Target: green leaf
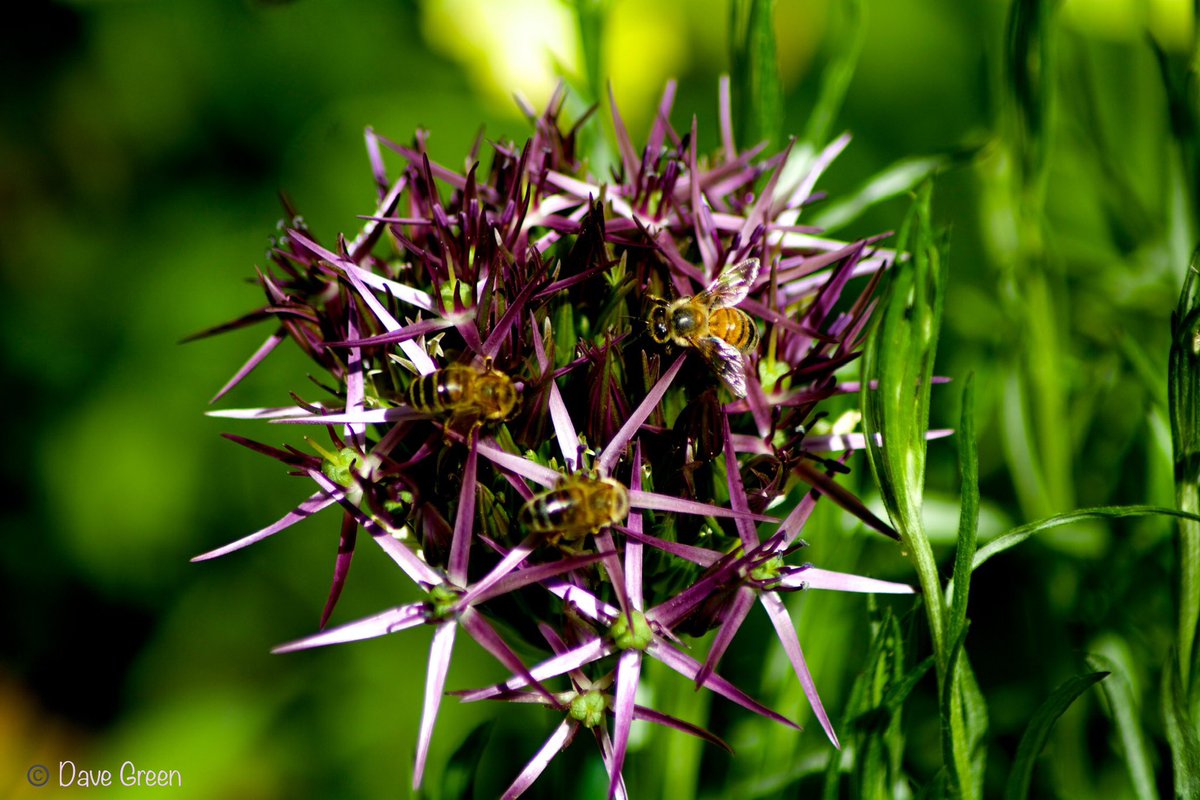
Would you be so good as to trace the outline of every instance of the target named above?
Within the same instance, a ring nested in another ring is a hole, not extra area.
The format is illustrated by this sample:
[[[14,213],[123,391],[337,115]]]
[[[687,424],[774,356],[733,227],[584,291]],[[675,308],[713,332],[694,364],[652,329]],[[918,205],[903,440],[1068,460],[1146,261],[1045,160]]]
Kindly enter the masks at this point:
[[[1192,257],[1176,309],[1172,316],[1172,343],[1170,351],[1168,377],[1168,401],[1171,423],[1177,505],[1185,512],[1200,513],[1200,283],[1196,280],[1200,270],[1200,249]],[[1178,624],[1177,643],[1181,665],[1191,665],[1197,625],[1200,621],[1200,526],[1194,522],[1180,523],[1180,608]],[[1190,670],[1183,668],[1184,691],[1190,687]]]
[[[979,492],[978,458],[974,411],[974,373],[968,375],[964,386],[960,426],[958,434],[960,473],[962,477],[961,486],[961,506],[953,578],[955,588],[952,599],[948,622],[948,630],[951,641],[957,640],[965,626],[973,561],[976,553],[980,501]]]
[[[442,778],[441,797],[451,800],[470,800],[474,795],[474,779],[494,725],[494,721],[488,721],[481,724],[471,731],[449,759]]]
[[[1101,688],[1107,699],[1122,745],[1122,751],[1137,800],[1158,800],[1159,795],[1156,788],[1152,763],[1145,735],[1140,724],[1140,716],[1130,683],[1123,670],[1112,660],[1102,655],[1094,654],[1086,658],[1087,665],[1096,670],[1111,673],[1112,679],[1102,683]]]
[[[1106,677],[1109,673],[1100,671],[1073,677],[1060,686],[1035,712],[1020,741],[1005,791],[1005,800],[1022,800],[1028,796],[1034,765],[1044,746],[1051,730],[1058,719],[1083,692]]]
[[[1159,515],[1171,516],[1200,522],[1200,515],[1167,507],[1140,505],[1129,506],[1104,506],[1077,510],[1053,516],[1011,529],[979,549],[975,556],[972,569],[977,569],[992,557],[1021,543],[1036,533],[1088,519],[1112,519],[1134,516]]]
[[[1013,0],[1008,22],[1005,73],[1016,111],[1019,128],[1017,133],[1020,143],[1018,150],[1022,157],[1023,177],[1026,184],[1039,183],[1044,173],[1049,125],[1048,118],[1053,105],[1054,52],[1051,34],[1051,19],[1055,2],[1051,0]]]
[[[975,796],[982,796],[984,774],[987,758],[987,749],[983,746],[988,727],[988,714],[986,700],[979,686],[969,661],[959,658],[956,674],[956,681],[962,704],[962,712],[968,745],[968,752],[971,756],[971,774]]]
[[[876,327],[869,338],[864,357],[863,373],[877,381],[876,389],[864,380],[861,396],[869,459],[880,487],[882,498],[895,527],[906,537],[923,536],[921,517],[932,370],[942,313],[944,273],[941,254],[933,236],[930,217],[931,191],[929,183],[922,187],[899,235],[898,252],[909,251],[910,239],[915,239],[908,259],[893,265]]]
[[[1171,752],[1174,777],[1175,795],[1179,798],[1192,798],[1200,796],[1200,742],[1190,711],[1187,696],[1180,674],[1179,663],[1173,648],[1168,657],[1162,674],[1161,695],[1162,711]]]
[[[904,700],[930,666],[931,660],[908,671],[904,671],[904,636],[898,621],[886,607],[878,622],[861,671],[852,686],[843,717],[843,727],[849,734],[846,749],[854,753],[851,793],[853,797],[889,800],[900,773],[900,763],[903,752],[903,728],[901,724],[901,712]],[[839,796],[841,753],[833,751],[826,769],[823,797],[832,800]]]
[[[842,107],[859,60],[866,36],[867,26],[864,21],[864,5],[862,0],[844,0],[832,6],[833,19],[830,26],[845,34],[828,36],[828,40],[836,42],[823,68],[817,100],[809,114],[804,140],[815,149],[821,149],[830,139],[835,122]]]
[[[942,680],[939,703],[942,737],[943,761],[947,768],[947,775],[956,797],[974,798],[974,782],[971,775],[970,744],[957,680],[959,660],[963,653],[968,628],[965,624],[953,641],[946,660],[945,674],[956,678]]]
[[[897,252],[909,255],[892,267],[878,319],[865,347],[861,400],[869,461],[889,516],[911,554],[923,592],[934,600],[926,605],[940,675],[945,676],[946,639],[940,578],[924,527],[922,515],[929,408],[933,368],[943,308],[945,273],[942,243],[935,240],[931,220],[931,185],[927,183],[918,191],[913,208],[901,229]]]
[[[922,182],[945,170],[969,161],[978,152],[978,148],[966,148],[947,154],[913,157],[901,159],[870,178],[856,190],[813,210],[810,223],[827,231],[835,231],[855,220],[868,209],[881,202],[914,190]]]
[[[732,50],[731,55],[732,82],[736,90],[735,94],[737,133],[739,141],[751,145],[766,141],[769,147],[777,146],[782,138],[783,124],[783,102],[773,22],[774,0],[734,0],[731,9]]]
[[[575,14],[581,49],[585,84],[585,100],[589,105],[599,101],[602,83],[602,48],[607,7],[607,0],[572,0]]]

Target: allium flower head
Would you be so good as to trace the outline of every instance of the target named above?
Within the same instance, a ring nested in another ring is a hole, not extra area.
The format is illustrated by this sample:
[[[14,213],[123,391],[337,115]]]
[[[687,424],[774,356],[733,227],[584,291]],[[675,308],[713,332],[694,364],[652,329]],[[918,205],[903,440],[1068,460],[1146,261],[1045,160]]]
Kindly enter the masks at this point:
[[[425,594],[425,599],[325,630],[277,649],[287,651],[396,633],[421,624],[435,626],[413,780],[421,781],[459,626],[489,651],[512,677],[495,687],[455,693],[463,699],[541,703],[559,710],[565,722],[513,783],[510,797],[524,790],[581,725],[594,731],[617,795],[633,718],[653,720],[720,744],[712,734],[633,703],[644,657],[657,659],[699,686],[784,725],[795,725],[717,674],[718,662],[756,601],[763,603],[821,725],[836,744],[780,592],[816,588],[872,592],[910,592],[908,586],[835,573],[794,561],[803,528],[819,496],[827,496],[882,533],[893,533],[833,478],[848,467],[834,453],[862,447],[861,434],[812,435],[822,399],[859,389],[837,377],[859,355],[878,277],[894,256],[871,241],[838,242],[798,223],[823,171],[848,140],[844,137],[814,156],[738,149],[732,138],[727,81],[721,83],[721,148],[712,156],[698,152],[695,120],[681,133],[670,122],[674,86],[669,84],[644,148],[635,148],[613,103],[618,164],[612,175],[593,175],[576,151],[576,127],[563,125],[561,89],[541,115],[526,107],[534,134],[523,144],[477,142],[462,171],[430,161],[422,131],[406,146],[368,130],[366,140],[377,191],[359,231],[320,243],[292,210],[258,280],[266,297],[262,307],[214,332],[266,321],[272,331],[216,397],[223,397],[286,339],[295,342],[319,366],[321,376],[282,407],[210,412],[218,416],[323,427],[305,448],[276,448],[238,436],[230,439],[284,463],[308,485],[298,506],[277,521],[200,559],[231,553],[333,505],[341,509],[332,579],[319,624],[324,629],[346,582],[360,532],[366,533]],[[769,514],[798,481],[813,487],[782,519]],[[706,660],[696,661],[683,639],[717,629]],[[548,653],[540,664],[523,663],[514,637]]]

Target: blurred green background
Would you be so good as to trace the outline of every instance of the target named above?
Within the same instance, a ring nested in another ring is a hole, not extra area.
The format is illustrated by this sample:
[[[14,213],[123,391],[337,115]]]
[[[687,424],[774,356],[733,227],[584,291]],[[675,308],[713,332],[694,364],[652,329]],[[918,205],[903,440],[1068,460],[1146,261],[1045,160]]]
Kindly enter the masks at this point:
[[[581,73],[573,8],[560,0],[387,2],[375,0],[92,2],[33,4],[1,33],[0,221],[8,302],[0,323],[10,436],[0,554],[0,796],[140,796],[137,790],[32,790],[24,778],[29,765],[70,759],[82,768],[178,768],[185,785],[161,796],[219,798],[407,796],[428,642],[427,631],[304,654],[272,657],[269,647],[314,630],[329,585],[336,517],[318,517],[248,550],[202,565],[187,559],[275,520],[307,493],[275,464],[220,439],[224,430],[279,444],[287,432],[203,417],[206,402],[269,332],[264,327],[179,347],[180,337],[250,311],[261,299],[249,282],[282,213],[276,194],[283,189],[322,239],[353,232],[374,201],[363,126],[404,142],[424,126],[434,158],[459,167],[481,124],[489,138],[524,138],[530,130],[509,95],[518,90],[540,107],[559,73]],[[1195,187],[1177,153],[1154,39],[1170,61],[1191,45],[1192,5],[1182,0],[1068,0],[1053,15],[1044,130],[1032,144],[1016,133],[1003,68],[1006,1],[865,0],[858,16],[833,0],[777,0],[776,25],[788,133],[803,131],[827,66],[858,45],[862,52],[833,131],[855,136],[820,187],[836,200],[903,158],[933,156],[946,166],[935,187],[935,213],[951,233],[949,294],[938,371],[956,379],[977,372],[986,536],[1036,516],[1104,502],[1173,504],[1169,433],[1164,410],[1169,318],[1195,237]],[[1000,784],[1025,719],[1056,684],[1081,670],[1083,653],[1101,651],[1125,662],[1152,735],[1159,731],[1151,672],[1163,661],[1172,631],[1172,524],[1145,521],[1067,529],[1005,554],[977,573],[969,650],[992,713],[992,775]],[[667,77],[680,79],[674,124],[699,116],[702,145],[716,144],[717,76],[730,68],[726,1],[605,2],[601,65],[639,142]],[[713,723],[740,755],[705,752],[702,766],[670,760],[670,734],[634,748],[626,777],[648,797],[676,779],[710,796],[795,796],[829,756],[816,724],[802,735],[770,729],[715,706]],[[1098,695],[1089,695],[1062,719],[1036,777],[1034,796],[1121,797],[1129,792]],[[797,597],[802,640],[835,721],[868,640],[866,598]],[[810,558],[823,566],[912,581],[899,550],[824,508],[809,526]],[[785,714],[813,722],[762,618],[742,631],[724,667]],[[361,553],[334,621],[348,620],[414,599],[406,580],[369,547]],[[487,761],[497,794],[558,720],[524,708],[497,721]],[[281,405],[306,381],[307,364],[291,350],[273,357],[223,405]],[[434,740],[427,794],[439,797],[444,764],[472,729],[495,711],[446,701]],[[921,781],[938,765],[933,685],[923,685],[909,706],[909,771]],[[943,544],[952,540],[957,482],[952,444],[932,446],[930,526]],[[848,238],[896,228],[909,202],[902,197],[881,203],[835,232]],[[451,689],[479,685],[500,676],[463,636],[450,677]],[[663,703],[703,718],[705,697],[665,680]],[[934,425],[953,426],[960,392],[953,383],[934,392]],[[579,741],[564,764],[600,776],[593,745]],[[530,796],[562,792],[573,776],[557,764]],[[1045,165],[1034,193],[1016,173],[1034,151]],[[1157,752],[1164,789],[1170,761]]]

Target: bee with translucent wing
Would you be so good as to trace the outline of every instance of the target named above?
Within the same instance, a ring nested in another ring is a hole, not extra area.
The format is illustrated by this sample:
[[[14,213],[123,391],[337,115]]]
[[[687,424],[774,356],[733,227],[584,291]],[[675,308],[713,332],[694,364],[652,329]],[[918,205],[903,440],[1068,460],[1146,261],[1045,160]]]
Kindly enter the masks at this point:
[[[759,272],[760,264],[758,258],[749,258],[725,268],[711,285],[697,295],[668,301],[651,296],[647,322],[651,339],[660,344],[671,342],[681,347],[690,347],[699,352],[737,398],[746,396],[744,355],[754,351],[759,341],[759,333],[754,318],[734,306],[745,299]]]

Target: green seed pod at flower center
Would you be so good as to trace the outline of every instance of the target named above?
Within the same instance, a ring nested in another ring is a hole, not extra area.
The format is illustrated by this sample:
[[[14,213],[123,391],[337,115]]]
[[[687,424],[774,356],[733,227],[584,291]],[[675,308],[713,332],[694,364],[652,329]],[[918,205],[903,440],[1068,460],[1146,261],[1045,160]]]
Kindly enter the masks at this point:
[[[575,696],[571,701],[568,714],[571,718],[579,722],[588,728],[592,728],[601,723],[608,707],[608,701],[603,692],[596,690],[592,690]]]
[[[653,633],[643,613],[634,610],[631,614],[621,613],[614,622],[609,631],[609,636],[619,649],[626,650],[633,649],[645,651],[653,640]],[[632,626],[630,622],[630,616],[632,616]]]
[[[760,583],[770,583],[779,579],[780,573],[785,564],[782,556],[776,555],[757,566],[750,573],[750,578],[753,582]]]
[[[355,467],[362,461],[362,454],[350,447],[344,447],[335,454],[322,450],[323,460],[321,466],[322,473],[333,482],[346,488],[354,484]]]
[[[450,618],[455,614],[460,597],[460,592],[449,586],[443,584],[435,586],[429,590],[427,600],[427,619],[431,622],[440,621]]]

